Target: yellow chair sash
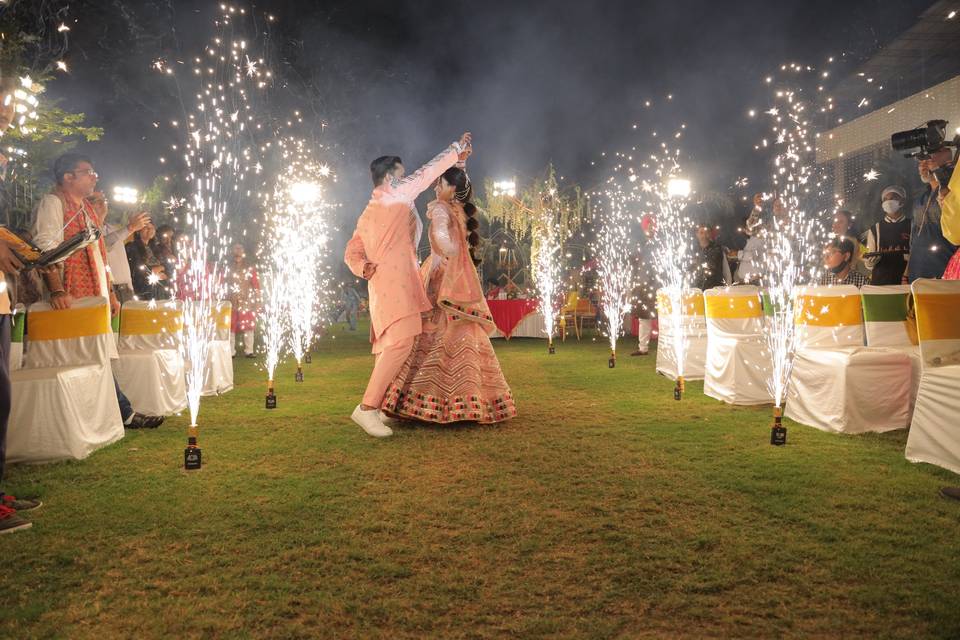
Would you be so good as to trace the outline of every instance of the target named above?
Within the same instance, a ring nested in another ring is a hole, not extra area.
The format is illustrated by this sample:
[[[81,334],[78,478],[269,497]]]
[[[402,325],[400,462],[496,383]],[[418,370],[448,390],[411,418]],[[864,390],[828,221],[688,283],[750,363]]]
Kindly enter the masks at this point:
[[[960,339],[960,294],[948,294],[914,293],[918,335],[920,340],[955,340]]]
[[[706,316],[712,319],[741,319],[762,317],[762,311],[759,296],[732,296],[711,295],[704,296]]]
[[[798,297],[797,302],[795,322],[802,325],[828,327],[862,325],[862,313],[860,297],[856,295],[844,296],[812,296],[802,295]]]
[[[71,339],[112,333],[106,306],[97,306],[66,309],[66,310],[33,311],[28,314],[28,335],[30,340],[35,342],[52,340]]]
[[[231,308],[225,306],[223,307],[217,307],[212,314],[212,319],[215,323],[218,329],[230,329],[232,325]]]
[[[705,313],[703,295],[699,293],[686,293],[683,297],[683,315],[688,316],[703,316]],[[657,294],[657,304],[658,314],[663,316],[672,314],[672,308],[671,297],[665,292],[661,290]]]
[[[179,332],[182,328],[182,313],[176,310],[144,309],[124,309],[121,315],[120,335],[146,335],[169,334]]]

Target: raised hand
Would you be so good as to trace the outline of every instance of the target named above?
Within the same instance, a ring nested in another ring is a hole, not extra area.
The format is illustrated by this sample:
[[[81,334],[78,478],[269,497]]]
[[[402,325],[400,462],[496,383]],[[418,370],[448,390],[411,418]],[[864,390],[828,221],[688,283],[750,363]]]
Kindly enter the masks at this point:
[[[130,218],[127,228],[130,233],[134,233],[142,229],[151,222],[151,215],[147,212],[140,212]]]

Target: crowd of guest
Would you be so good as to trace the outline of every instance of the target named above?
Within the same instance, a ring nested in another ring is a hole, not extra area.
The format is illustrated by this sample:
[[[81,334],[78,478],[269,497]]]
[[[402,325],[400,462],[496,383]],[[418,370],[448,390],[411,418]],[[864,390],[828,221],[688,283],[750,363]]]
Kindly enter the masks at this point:
[[[156,226],[147,212],[134,213],[124,222],[109,223],[106,198],[97,190],[98,175],[92,158],[68,152],[53,163],[53,189],[39,200],[31,227],[0,237],[0,533],[28,528],[31,523],[20,514],[40,506],[40,500],[13,497],[2,491],[7,423],[14,400],[10,376],[11,327],[16,306],[41,302],[58,311],[70,310],[82,298],[99,297],[107,299],[108,322],[120,314],[122,303],[132,300],[166,300],[174,297],[173,278],[177,275],[178,251],[190,245],[169,225]],[[259,286],[255,269],[247,263],[244,246],[236,245],[224,272],[233,309],[231,334],[242,339],[244,355],[253,357],[253,331],[259,303]],[[25,269],[21,257],[26,242],[42,252],[54,249],[78,234],[95,239],[71,253],[67,258],[50,266]],[[110,376],[124,429],[159,428],[165,418],[138,412],[113,376],[111,367],[104,367],[103,376]],[[9,125],[9,114],[4,110],[0,115],[0,128]],[[176,293],[179,298],[189,297],[189,287],[183,287]],[[117,357],[116,345],[111,342],[110,358]],[[0,154],[0,166],[5,165],[5,158]]]

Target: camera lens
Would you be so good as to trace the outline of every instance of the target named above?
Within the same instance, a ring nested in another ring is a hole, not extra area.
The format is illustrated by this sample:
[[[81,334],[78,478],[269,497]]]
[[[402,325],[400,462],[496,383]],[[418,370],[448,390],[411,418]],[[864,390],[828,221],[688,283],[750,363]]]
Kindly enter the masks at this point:
[[[894,150],[903,151],[927,146],[927,128],[923,127],[916,129],[894,133],[891,137],[891,144]]]

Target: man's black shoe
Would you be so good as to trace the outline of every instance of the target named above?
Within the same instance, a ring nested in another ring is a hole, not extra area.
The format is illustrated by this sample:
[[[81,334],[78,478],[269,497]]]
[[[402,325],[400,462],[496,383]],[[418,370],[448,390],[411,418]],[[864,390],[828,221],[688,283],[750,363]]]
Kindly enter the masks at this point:
[[[940,492],[941,496],[949,499],[956,500],[960,501],[960,487],[954,486],[948,486],[946,487],[941,487]]]
[[[148,428],[149,429],[157,428],[163,423],[164,419],[162,416],[148,416],[135,412],[129,422],[125,424],[125,428],[132,429]]]

